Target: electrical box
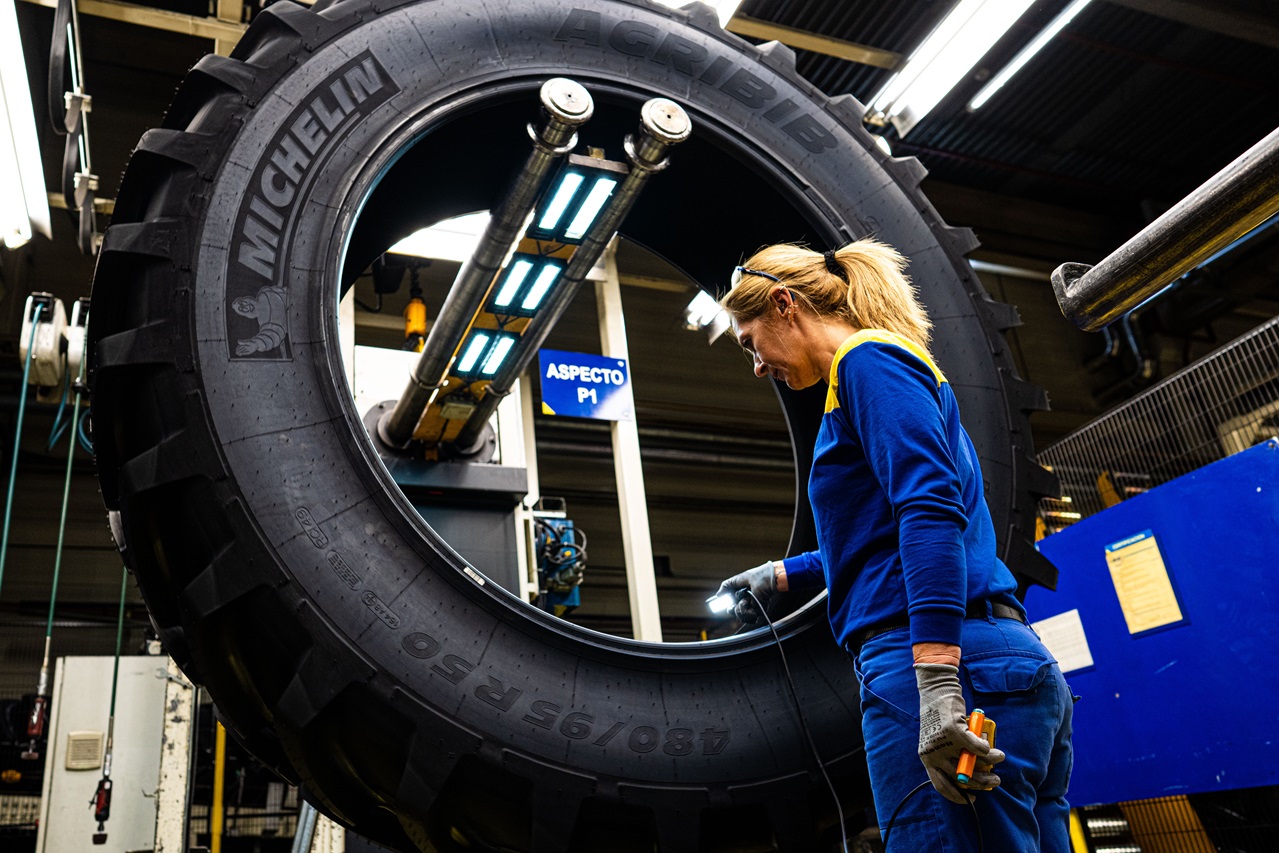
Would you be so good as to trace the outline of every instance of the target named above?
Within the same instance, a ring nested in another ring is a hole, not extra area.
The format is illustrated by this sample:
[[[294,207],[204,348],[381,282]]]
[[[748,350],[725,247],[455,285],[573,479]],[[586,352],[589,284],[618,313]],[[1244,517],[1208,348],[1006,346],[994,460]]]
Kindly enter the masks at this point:
[[[1279,574],[1276,570],[1276,522],[1279,518],[1279,441],[1272,439],[1096,513],[1039,542],[1040,549],[1060,570],[1058,590],[1031,587],[1025,603],[1043,640],[1057,658],[1074,693],[1082,697],[1073,710],[1075,763],[1068,797],[1074,806],[1279,784],[1279,749],[1272,703],[1279,694],[1279,672],[1273,664],[1273,650],[1279,646]]]
[[[110,657],[64,657],[56,659],[48,728],[48,749],[36,853],[125,853],[155,848],[157,790],[161,758],[167,679],[166,656],[132,656],[120,658],[116,705],[112,767],[113,793],[110,818],[105,824],[106,844],[94,845],[91,838],[98,829],[91,803],[101,776],[110,706],[114,658]]]

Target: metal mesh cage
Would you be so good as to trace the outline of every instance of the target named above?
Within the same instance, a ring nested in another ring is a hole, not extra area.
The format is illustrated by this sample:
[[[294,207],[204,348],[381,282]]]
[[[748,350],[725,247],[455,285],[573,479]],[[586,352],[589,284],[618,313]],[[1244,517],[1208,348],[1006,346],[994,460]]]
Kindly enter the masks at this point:
[[[1039,461],[1060,476],[1064,498],[1042,501],[1040,513],[1050,534],[1119,500],[1171,480],[1279,434],[1279,317],[1271,320],[1147,390],[1039,453]]]

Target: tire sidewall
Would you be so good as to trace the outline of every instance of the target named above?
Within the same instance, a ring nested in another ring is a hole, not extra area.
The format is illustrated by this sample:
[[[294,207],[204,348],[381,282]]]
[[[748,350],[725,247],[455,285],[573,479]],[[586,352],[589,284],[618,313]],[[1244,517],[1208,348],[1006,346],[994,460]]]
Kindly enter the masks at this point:
[[[858,126],[859,110],[852,102],[831,103],[787,69],[784,53],[775,51],[761,64],[757,50],[728,35],[686,24],[683,15],[643,4],[437,1],[397,7],[331,40],[276,82],[230,141],[199,228],[195,311],[198,369],[216,441],[261,540],[295,582],[291,591],[378,671],[375,688],[388,697],[402,689],[433,711],[431,722],[501,742],[502,749],[596,776],[643,783],[712,786],[789,777],[809,763],[773,649],[746,643],[652,649],[559,626],[477,576],[413,511],[376,460],[346,388],[336,341],[337,272],[361,201],[402,140],[428,130],[486,90],[535,86],[549,76],[566,76],[636,98],[666,96],[689,108],[696,132],[747,135],[758,157],[790,176],[791,192],[830,243],[872,233],[902,250],[940,332],[936,352],[968,414],[1006,410],[966,263],[947,245],[935,218],[922,223],[914,187],[901,184]],[[282,138],[357,60],[372,56],[386,83],[359,117],[332,133],[310,162],[284,217],[270,274],[256,288],[280,287],[283,301],[262,296],[263,312],[283,307],[284,341],[276,350],[237,357],[235,348],[258,332],[233,304],[260,296],[240,259],[250,207]],[[818,613],[795,623],[787,642],[808,721],[828,758],[851,755],[859,746],[851,672]],[[1006,427],[974,415],[967,421],[985,465],[1010,467]],[[712,82],[697,74],[725,60]]]

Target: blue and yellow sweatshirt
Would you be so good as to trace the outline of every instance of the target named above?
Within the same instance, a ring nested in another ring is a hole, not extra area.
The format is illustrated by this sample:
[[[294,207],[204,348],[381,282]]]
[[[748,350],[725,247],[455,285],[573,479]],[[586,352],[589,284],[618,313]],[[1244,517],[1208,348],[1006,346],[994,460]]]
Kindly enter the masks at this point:
[[[816,442],[808,492],[816,520],[819,549],[784,560],[790,587],[827,585],[830,623],[841,646],[861,630],[884,623],[909,621],[911,642],[941,642],[959,645],[967,603],[989,598],[1020,607],[1011,593],[1017,585],[1009,569],[998,559],[992,521],[984,497],[982,476],[973,443],[961,425],[957,401],[945,378],[923,349],[900,335],[880,330],[861,330],[840,345],[831,368],[825,413]]]

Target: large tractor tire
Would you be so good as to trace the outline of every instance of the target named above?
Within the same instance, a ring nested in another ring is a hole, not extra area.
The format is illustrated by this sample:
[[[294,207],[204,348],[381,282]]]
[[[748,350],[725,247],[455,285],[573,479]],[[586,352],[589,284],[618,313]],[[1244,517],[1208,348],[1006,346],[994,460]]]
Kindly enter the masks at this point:
[[[95,440],[104,498],[117,517],[121,545],[167,648],[191,677],[206,685],[233,734],[328,814],[371,838],[404,850],[601,851],[821,850],[833,842],[835,810],[803,738],[770,636],[759,631],[712,643],[651,645],[589,632],[541,613],[487,582],[420,519],[381,466],[345,384],[335,330],[338,296],[385,247],[422,225],[492,205],[529,148],[523,125],[536,117],[536,90],[549,76],[570,76],[591,90],[598,109],[583,138],[614,143],[632,129],[644,99],[665,95],[688,109],[696,129],[634,209],[623,230],[711,288],[742,255],[767,242],[803,238],[822,248],[872,233],[902,249],[936,323],[936,356],[955,388],[980,455],[1005,558],[1024,581],[1048,579],[1021,532],[1033,523],[1034,493],[1051,491],[1053,481],[1032,463],[1025,410],[1043,406],[1042,394],[1017,379],[1000,331],[1016,322],[1016,310],[991,302],[962,256],[975,245],[970,232],[946,227],[917,188],[924,171],[914,159],[889,159],[871,143],[852,97],[829,99],[796,75],[792,53],[776,43],[757,48],[719,29],[710,12],[681,13],[634,0],[341,0],[319,11],[280,1],[260,13],[230,58],[205,56],[183,81],[162,127],[144,135],[127,169],[94,278],[91,333]],[[869,802],[851,665],[832,640],[820,601],[779,625],[805,715],[852,821]],[[781,390],[803,483],[821,402]],[[801,487],[792,550],[813,547],[811,516]]]

